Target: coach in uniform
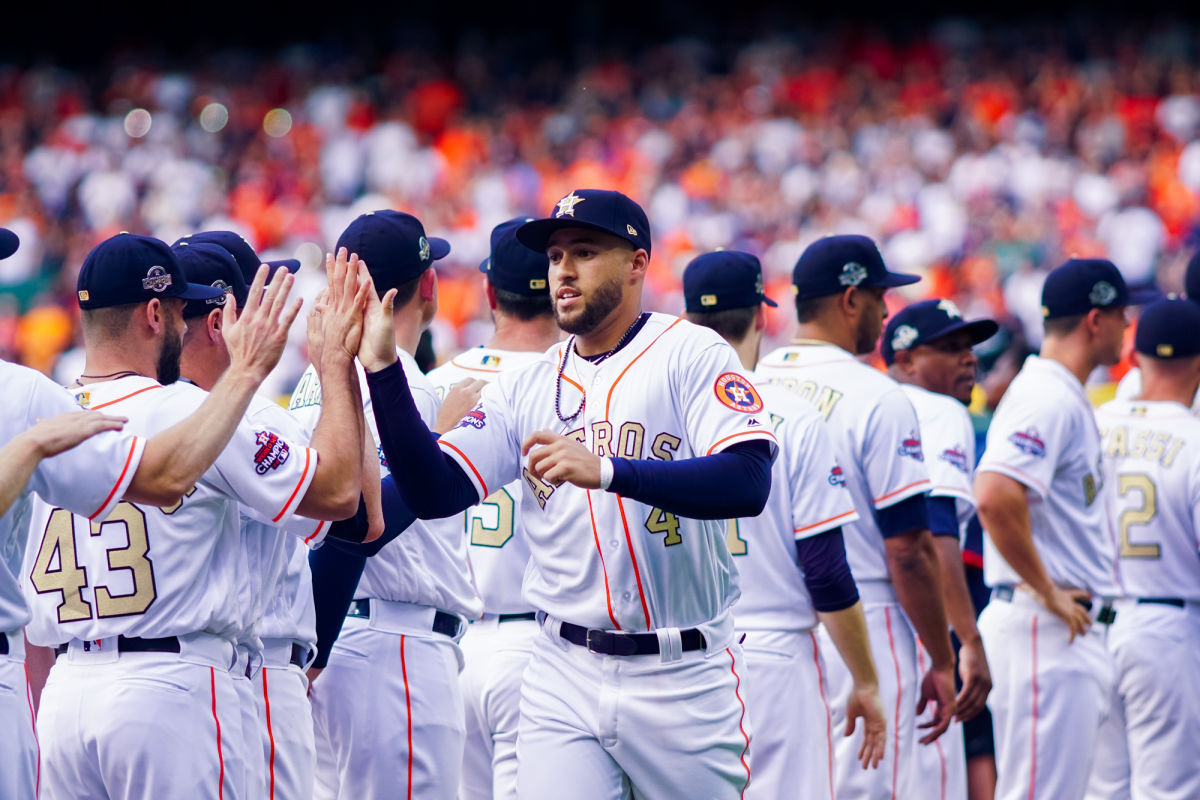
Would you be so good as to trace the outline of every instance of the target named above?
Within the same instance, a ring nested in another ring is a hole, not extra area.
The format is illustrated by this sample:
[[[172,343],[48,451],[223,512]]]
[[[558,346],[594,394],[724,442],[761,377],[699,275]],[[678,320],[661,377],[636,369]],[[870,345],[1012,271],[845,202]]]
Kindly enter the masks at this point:
[[[985,579],[992,588],[992,600],[979,617],[979,627],[990,659],[995,684],[988,703],[993,716],[997,765],[996,800],[1038,797],[1073,800],[1084,797],[1098,732],[1109,699],[1113,670],[1104,640],[1113,612],[1110,599],[1118,593],[1113,532],[1106,502],[1100,436],[1083,383],[1096,367],[1118,363],[1127,322],[1125,308],[1136,302],[1113,263],[1100,259],[1070,259],[1048,274],[1042,294],[1045,335],[1041,355],[1029,357],[1002,399],[991,422],[975,483],[979,517],[985,531]]]
[[[369,351],[363,354],[383,445],[406,503],[421,517],[454,514],[487,498],[495,487],[523,480],[520,509],[532,553],[523,596],[543,618],[523,685],[518,740],[518,794],[523,798],[613,798],[740,797],[750,779],[750,729],[741,694],[744,667],[729,608],[738,597],[736,573],[725,544],[725,519],[759,514],[769,494],[774,438],[767,428],[762,401],[729,346],[714,333],[668,315],[641,313],[641,295],[652,241],[643,209],[627,197],[613,191],[576,190],[559,200],[552,216],[519,227],[518,240],[549,255],[549,288],[558,325],[574,335],[530,366],[502,374],[484,388],[479,406],[436,445],[421,421],[383,331],[368,313]]]

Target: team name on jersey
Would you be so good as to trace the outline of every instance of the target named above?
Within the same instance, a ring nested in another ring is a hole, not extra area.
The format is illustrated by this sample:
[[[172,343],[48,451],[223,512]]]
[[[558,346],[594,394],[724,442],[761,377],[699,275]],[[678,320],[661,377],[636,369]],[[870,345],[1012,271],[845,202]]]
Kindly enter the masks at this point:
[[[799,396],[814,406],[823,419],[828,420],[843,396],[842,392],[827,386],[820,385],[813,381],[804,381],[792,378],[768,378],[767,383],[775,384]]]
[[[1101,432],[1105,454],[1114,458],[1136,458],[1157,461],[1165,468],[1170,468],[1186,442],[1166,431],[1136,430],[1131,437],[1128,426],[1119,425]]]
[[[314,371],[308,371],[302,377],[289,403],[288,409],[291,410],[320,405],[322,396],[320,384]]]

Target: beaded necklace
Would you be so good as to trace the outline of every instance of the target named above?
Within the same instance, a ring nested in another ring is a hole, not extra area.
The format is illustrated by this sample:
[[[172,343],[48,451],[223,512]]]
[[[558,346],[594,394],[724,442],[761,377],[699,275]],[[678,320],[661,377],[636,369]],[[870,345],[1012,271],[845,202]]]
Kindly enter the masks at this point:
[[[572,335],[567,341],[556,377],[555,412],[560,422],[568,423],[578,417],[584,410],[586,403],[586,392],[584,395],[577,410],[569,416],[564,416],[561,407],[561,384],[568,358],[574,347],[576,337]],[[637,331],[641,328],[641,324],[649,317],[649,313],[642,313],[628,328],[613,348],[597,356],[586,358],[591,364],[599,364],[606,360],[624,347]]]

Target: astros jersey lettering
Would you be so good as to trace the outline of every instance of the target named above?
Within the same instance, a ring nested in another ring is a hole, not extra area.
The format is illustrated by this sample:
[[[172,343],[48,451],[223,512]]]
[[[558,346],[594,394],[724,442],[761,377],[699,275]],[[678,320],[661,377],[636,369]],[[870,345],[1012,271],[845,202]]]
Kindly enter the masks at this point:
[[[644,459],[674,460],[718,452],[738,442],[773,439],[761,399],[741,371],[734,351],[713,332],[664,314],[653,314],[625,348],[596,365],[556,344],[534,366],[502,373],[486,388],[473,415],[442,437],[441,446],[472,480],[481,499],[516,479],[523,480],[520,511],[533,555],[523,594],[532,606],[579,625],[610,630],[643,631],[663,627],[689,627],[718,619],[738,596],[736,573],[726,546],[725,522],[688,520],[608,492],[586,490],[567,484],[555,487],[532,476],[519,452],[527,436],[546,428],[577,439],[597,455]],[[556,418],[555,397],[569,422]]]

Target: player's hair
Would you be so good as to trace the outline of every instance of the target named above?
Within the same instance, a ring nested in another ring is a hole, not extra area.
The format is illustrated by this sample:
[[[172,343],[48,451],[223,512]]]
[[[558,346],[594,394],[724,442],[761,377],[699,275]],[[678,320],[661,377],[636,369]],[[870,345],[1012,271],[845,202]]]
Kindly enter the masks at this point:
[[[403,307],[410,302],[417,292],[421,278],[424,273],[411,280],[395,286],[397,293],[394,300],[393,308],[398,309]]]
[[[713,312],[687,312],[686,317],[690,322],[713,330],[728,341],[739,342],[744,339],[754,321],[758,308],[752,305],[751,307],[731,309]]]
[[[539,317],[552,315],[553,309],[549,293],[532,296],[515,293],[498,288],[493,285],[493,289],[497,307],[504,314],[515,317],[522,321],[529,321]]]
[[[92,342],[109,341],[121,338],[128,329],[134,310],[143,304],[141,303],[126,304],[92,309],[81,309],[81,325],[86,339]]]
[[[1074,332],[1084,319],[1086,315],[1073,315],[1071,316],[1043,320],[1044,334],[1056,337],[1064,337]]]
[[[829,295],[825,296],[812,298],[796,298],[795,305],[798,323],[808,323],[814,321],[821,313],[826,303],[831,298],[838,295]]]

